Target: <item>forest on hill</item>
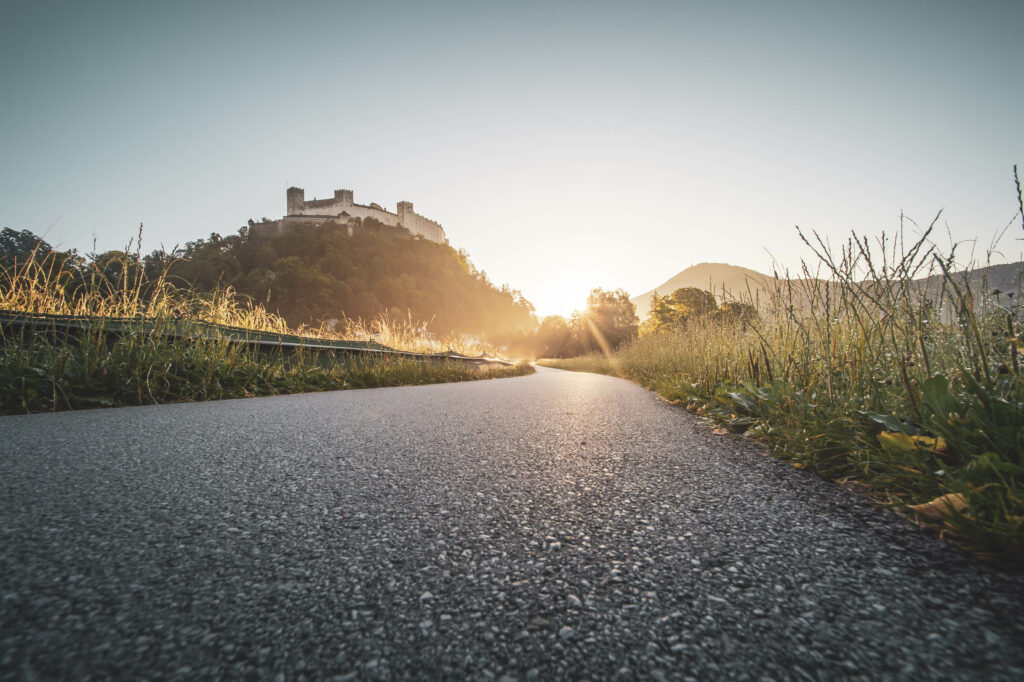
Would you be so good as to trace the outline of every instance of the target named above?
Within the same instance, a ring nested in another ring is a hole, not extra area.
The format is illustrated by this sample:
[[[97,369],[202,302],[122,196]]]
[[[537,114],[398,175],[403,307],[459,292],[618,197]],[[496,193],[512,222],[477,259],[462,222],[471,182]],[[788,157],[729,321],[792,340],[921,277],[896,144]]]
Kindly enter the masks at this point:
[[[537,324],[532,304],[508,285],[497,286],[472,264],[464,251],[410,236],[407,231],[368,220],[350,237],[345,226],[300,227],[278,237],[253,237],[244,226],[237,234],[223,237],[216,233],[172,251],[158,250],[145,255],[126,249],[82,257],[72,251],[64,254],[68,263],[84,271],[99,272],[113,281],[121,276],[126,264],[144,269],[147,280],[156,281],[164,272],[175,286],[211,293],[227,287],[285,318],[292,327],[302,324],[317,326],[330,319],[370,319],[381,314],[427,323],[428,330],[438,334],[463,333],[480,335],[498,341],[533,331]],[[8,262],[28,257],[39,243],[38,255],[51,251],[51,246],[29,231],[4,230],[0,245],[0,260]]]

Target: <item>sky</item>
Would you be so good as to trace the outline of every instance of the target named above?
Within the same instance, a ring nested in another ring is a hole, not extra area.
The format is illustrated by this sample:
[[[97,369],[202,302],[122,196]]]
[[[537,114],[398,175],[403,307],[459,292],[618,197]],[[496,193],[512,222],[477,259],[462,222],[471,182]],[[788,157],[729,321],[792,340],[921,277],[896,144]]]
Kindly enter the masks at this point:
[[[899,228],[901,212],[924,227],[940,212],[938,241],[976,243],[979,258],[1018,211],[1011,167],[1024,163],[1024,2],[993,0],[977,3],[917,2],[371,2],[40,2],[6,5],[0,27],[0,226],[33,231],[55,245],[87,252],[123,248],[143,224],[144,251],[238,230],[249,219],[284,215],[286,187],[302,186],[308,199],[351,188],[358,203],[412,201],[417,212],[443,224],[453,247],[464,249],[492,281],[520,289],[541,314],[569,314],[595,286],[643,293],[696,262],[725,262],[765,272],[797,266],[808,253],[796,235],[795,225],[839,243],[852,231],[873,237]],[[993,262],[1020,261],[1024,242],[1018,218],[993,255]]]

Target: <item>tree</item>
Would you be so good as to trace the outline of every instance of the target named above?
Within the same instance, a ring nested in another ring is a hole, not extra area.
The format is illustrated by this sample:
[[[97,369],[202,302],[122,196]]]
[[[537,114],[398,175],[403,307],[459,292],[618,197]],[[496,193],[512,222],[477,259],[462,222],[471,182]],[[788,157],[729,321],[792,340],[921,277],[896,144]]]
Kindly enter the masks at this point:
[[[6,229],[0,232],[0,266],[31,261],[33,252],[39,265],[59,264],[65,293],[71,300],[88,286],[97,285],[116,288],[135,283],[143,288],[167,285],[207,293],[227,288],[282,317],[292,326],[304,324],[318,326],[322,321],[344,317],[369,319],[396,309],[416,322],[427,321],[431,332],[442,335],[465,333],[488,339],[497,345],[533,343],[537,321],[532,304],[516,288],[495,285],[469,261],[467,254],[428,240],[410,238],[406,230],[368,220],[348,226],[329,223],[319,227],[301,226],[276,237],[253,236],[247,229],[231,236],[214,233],[168,252],[162,249],[147,255],[114,251],[92,255],[89,262],[72,252],[57,252],[31,232]]]
[[[0,233],[0,264],[10,267],[15,261],[22,263],[31,258],[44,256],[52,251],[51,245],[28,230],[16,231],[6,226]]]
[[[635,305],[630,301],[628,293],[622,289],[611,291],[596,288],[591,291],[587,301],[587,308],[582,314],[574,316],[574,324],[579,339],[585,350],[601,349],[605,350],[616,349],[637,337],[638,323]]]
[[[341,317],[369,319],[395,308],[418,321],[430,321],[430,330],[440,334],[471,332],[503,345],[519,330],[531,335],[537,324],[532,305],[515,288],[494,286],[468,259],[468,255],[434,242],[409,238],[406,230],[368,220],[347,225],[298,226],[284,234],[273,237],[254,236],[245,231],[229,236],[212,234],[208,240],[190,241],[171,270],[172,276],[190,283],[201,292],[228,285],[282,316],[291,324],[319,324],[322,320]]]
[[[536,333],[536,341],[533,352],[539,357],[561,358],[574,356],[580,353],[579,343],[571,325],[563,316],[546,316],[542,321]]]
[[[740,322],[747,324],[756,320],[758,316],[757,309],[754,305],[746,303],[736,302],[727,302],[722,304],[718,312],[719,316],[726,321]]]
[[[651,306],[649,316],[644,325],[644,333],[661,333],[680,327],[688,321],[712,314],[717,310],[716,299],[712,293],[693,287],[684,287],[678,289],[666,296],[659,297],[656,292],[652,297]]]

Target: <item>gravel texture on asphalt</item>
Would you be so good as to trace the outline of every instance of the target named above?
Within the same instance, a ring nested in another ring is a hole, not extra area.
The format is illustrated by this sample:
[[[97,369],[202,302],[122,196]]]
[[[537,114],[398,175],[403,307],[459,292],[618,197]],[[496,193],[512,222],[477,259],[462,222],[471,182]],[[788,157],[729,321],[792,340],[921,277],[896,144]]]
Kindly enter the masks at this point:
[[[872,509],[836,486],[770,457],[755,444],[713,434],[698,418],[621,379],[540,368],[535,376],[502,380],[0,418],[0,676],[4,679],[487,679],[1023,679],[1024,669],[1024,577],[1002,574],[920,532],[890,512]]]

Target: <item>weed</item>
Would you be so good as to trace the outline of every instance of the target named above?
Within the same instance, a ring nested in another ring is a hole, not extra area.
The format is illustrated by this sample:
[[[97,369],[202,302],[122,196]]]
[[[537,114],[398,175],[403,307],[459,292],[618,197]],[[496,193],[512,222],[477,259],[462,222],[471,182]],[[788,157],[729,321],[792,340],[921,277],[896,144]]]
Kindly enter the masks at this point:
[[[816,234],[799,234],[814,254],[799,278],[777,278],[757,321],[749,325],[713,319],[696,320],[672,333],[645,335],[610,358],[600,355],[540,363],[550,366],[620,375],[713,418],[731,430],[771,443],[774,454],[833,479],[856,482],[878,501],[903,512],[981,556],[1019,565],[1024,562],[1024,381],[1020,367],[1024,344],[1019,312],[1020,280],[1011,292],[997,291],[969,269],[954,274],[955,248],[944,254],[930,241],[931,227],[911,241],[903,232],[874,241],[855,235],[835,251]],[[952,495],[958,505],[922,507],[939,513],[922,514],[909,509]]]
[[[419,384],[521,375],[533,371],[528,365],[482,371],[457,361],[425,361],[393,356],[356,356],[324,352],[264,353],[224,340],[190,340],[169,334],[207,323],[233,326],[262,332],[289,333],[284,320],[224,289],[205,296],[172,285],[164,274],[149,281],[130,255],[102,270],[94,263],[87,268],[51,253],[0,269],[0,309],[56,315],[90,316],[96,320],[87,332],[74,335],[11,328],[0,330],[0,413],[5,414],[280,394],[307,391]],[[382,318],[368,325],[352,321],[346,331],[374,335],[376,339],[403,350],[425,350],[429,344],[446,343],[464,352],[456,340],[426,340],[422,325],[401,324]],[[109,318],[140,320],[139,326],[127,333],[109,330]],[[327,330],[298,329],[304,336],[339,338]]]

